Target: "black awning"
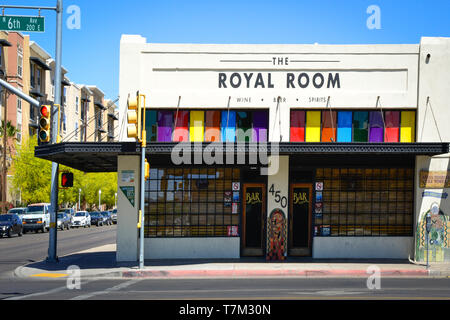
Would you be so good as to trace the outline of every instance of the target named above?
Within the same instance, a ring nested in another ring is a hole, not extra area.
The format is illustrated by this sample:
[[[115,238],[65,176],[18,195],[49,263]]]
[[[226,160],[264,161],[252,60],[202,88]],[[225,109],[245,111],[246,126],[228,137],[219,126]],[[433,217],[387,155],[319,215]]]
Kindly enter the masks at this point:
[[[35,150],[35,156],[39,158],[54,162],[85,172],[117,172],[117,159],[118,155],[135,155],[139,154],[140,150],[139,146],[135,143],[122,142],[120,143],[115,142],[107,143],[80,142],[74,143],[68,142],[59,144],[38,146]]]
[[[30,96],[31,95],[35,97],[41,98],[45,96],[44,95],[38,91],[36,90],[34,90],[30,92]]]
[[[268,154],[276,153],[282,155],[307,154],[399,154],[422,155],[435,155],[449,153],[449,143],[291,143],[283,142],[278,144],[234,143],[229,144],[221,143],[217,143],[213,144],[209,143],[147,143],[147,154],[171,154],[174,148],[189,150],[192,152],[198,152],[200,148],[207,151],[211,148],[224,152],[228,150],[237,153],[259,153],[267,151]]]
[[[51,67],[47,65],[44,61],[37,57],[30,57],[30,61],[34,62],[36,64],[42,68],[42,69],[47,70],[51,70]]]
[[[5,47],[10,47],[12,46],[10,42],[9,42],[5,39],[0,39],[0,46]]]
[[[200,152],[224,152],[231,151],[235,154],[243,153],[248,154],[261,153],[287,155],[336,155],[383,156],[384,160],[391,155],[406,155],[410,156],[423,155],[431,156],[449,153],[449,143],[419,143],[399,144],[387,143],[383,144],[357,143],[281,143],[277,145],[251,144],[238,144],[234,143],[226,144],[220,143],[216,144],[166,143],[147,143],[146,155],[152,158],[166,158],[171,155],[173,151],[178,152],[190,151],[194,154]],[[78,142],[76,143],[66,143],[36,147],[35,156],[86,172],[117,172],[117,155],[139,155],[142,149],[136,142],[114,142],[108,143]]]
[[[101,103],[98,102],[94,103],[94,104],[103,110],[104,110],[108,109]]]
[[[64,80],[61,81],[62,85],[65,86],[70,86],[70,82],[64,79]]]
[[[113,119],[118,121],[119,120],[117,116],[115,115],[116,114],[110,113],[107,115]]]

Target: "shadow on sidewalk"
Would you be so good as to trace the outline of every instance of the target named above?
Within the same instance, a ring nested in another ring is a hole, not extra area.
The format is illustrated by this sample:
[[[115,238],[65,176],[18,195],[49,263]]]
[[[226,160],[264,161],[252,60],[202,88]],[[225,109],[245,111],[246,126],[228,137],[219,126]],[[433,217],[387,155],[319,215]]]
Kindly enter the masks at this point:
[[[395,259],[323,259],[301,258],[289,258],[285,261],[267,261],[262,257],[244,257],[239,259],[181,259],[159,260],[145,260],[145,267],[183,266],[209,264],[220,264],[224,265],[231,264],[259,264],[269,266],[275,264],[291,265],[294,264],[316,265],[335,264],[372,264],[381,266],[394,264],[399,265],[414,265],[407,259],[400,260]],[[45,261],[37,262],[29,264],[25,267],[50,271],[66,270],[69,266],[76,265],[82,270],[91,269],[101,269],[130,268],[137,267],[139,262],[116,262],[116,251],[109,251],[107,252],[98,252],[82,253],[65,256],[61,258],[58,263],[49,263]]]
[[[116,257],[116,252],[108,251],[110,252],[102,252],[82,253],[65,256],[59,259],[59,262],[55,263],[50,263],[44,260],[44,261],[37,262],[26,265],[27,268],[34,268],[49,271],[53,271],[64,270],[73,265],[78,266],[81,270],[90,269],[110,269],[117,268]]]

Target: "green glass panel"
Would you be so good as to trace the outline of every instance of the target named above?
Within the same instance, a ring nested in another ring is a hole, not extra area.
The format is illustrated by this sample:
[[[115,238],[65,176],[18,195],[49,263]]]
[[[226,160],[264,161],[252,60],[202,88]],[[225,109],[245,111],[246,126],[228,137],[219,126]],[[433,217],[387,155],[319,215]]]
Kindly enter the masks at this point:
[[[157,112],[154,110],[146,110],[146,125],[145,123],[146,132],[147,142],[156,142],[157,140]]]
[[[251,113],[242,111],[243,112],[237,112],[237,134],[236,134],[238,143],[239,142],[251,142],[252,140],[252,124]]]
[[[354,112],[353,115],[353,142],[368,142],[368,112]]]

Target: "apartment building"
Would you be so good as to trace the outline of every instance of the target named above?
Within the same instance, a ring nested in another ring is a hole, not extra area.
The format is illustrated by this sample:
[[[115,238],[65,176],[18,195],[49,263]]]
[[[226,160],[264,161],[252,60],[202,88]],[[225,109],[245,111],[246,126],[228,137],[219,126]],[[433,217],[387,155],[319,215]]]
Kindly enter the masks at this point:
[[[118,140],[118,119],[119,121],[118,114],[118,108],[114,101],[107,99],[105,101],[107,108],[107,141],[109,142],[113,142]]]
[[[48,76],[52,68],[46,63],[52,56],[35,42],[31,40],[29,47],[29,63],[30,73],[29,84],[29,95],[43,104],[47,102],[49,98],[49,96],[46,85]],[[29,112],[24,112],[24,123],[28,125],[28,128],[24,127],[23,130],[23,138],[27,139],[36,135],[38,131],[39,123],[39,108],[28,104]]]
[[[61,136],[63,142],[73,142],[80,141],[81,115],[81,87],[75,83],[71,82],[66,78],[70,85],[65,87],[65,96],[64,117],[63,121],[64,129]]]
[[[107,128],[107,121],[106,123],[107,109],[108,109],[105,105],[104,96],[105,96],[102,90],[95,86],[91,85],[87,87],[92,91],[92,97],[94,105],[94,115],[93,115],[95,123],[93,127],[94,128],[93,139],[94,142],[102,142],[105,137],[106,142]]]
[[[35,41],[30,41],[30,36],[15,32],[6,32],[0,31],[0,77],[18,89],[26,93],[43,104],[50,104],[54,101],[56,93],[55,88],[55,61],[50,54]],[[114,140],[114,134],[107,129],[114,130],[114,123],[110,125],[111,119],[116,119],[114,111],[109,112],[109,104],[106,104],[103,91],[94,85],[88,86],[73,83],[68,76],[69,71],[62,66],[61,101],[58,129],[62,142],[91,141],[105,142]],[[1,113],[1,120],[5,117],[5,106],[7,106],[7,121],[18,130],[15,136],[8,138],[7,151],[7,163],[8,177],[12,178],[14,171],[11,165],[15,152],[15,146],[29,139],[35,138],[38,131],[39,109],[5,91],[3,91],[0,99]],[[20,191],[11,189],[10,184],[7,189],[7,201],[14,205],[20,202]],[[110,112],[114,117],[108,116]]]

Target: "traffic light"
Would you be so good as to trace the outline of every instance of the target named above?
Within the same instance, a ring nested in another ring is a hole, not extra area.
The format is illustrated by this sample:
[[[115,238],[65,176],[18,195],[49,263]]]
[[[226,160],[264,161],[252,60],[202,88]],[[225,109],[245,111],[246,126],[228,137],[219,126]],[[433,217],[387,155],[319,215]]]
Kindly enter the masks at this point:
[[[40,109],[39,134],[38,132],[39,142],[42,143],[49,143],[51,139],[50,133],[51,121],[51,106],[47,105],[43,105]]]
[[[141,119],[140,115],[141,111],[140,101],[139,97],[139,93],[137,93],[136,97],[129,97],[127,105],[128,105],[128,113],[127,111],[128,125],[127,132],[128,138],[134,138],[140,141],[141,139]]]
[[[61,187],[64,188],[72,188],[74,184],[74,174],[69,172],[65,173],[62,173],[61,178]]]
[[[150,176],[150,165],[147,160],[146,158],[145,161],[145,175],[144,173],[145,180],[149,180]]]

